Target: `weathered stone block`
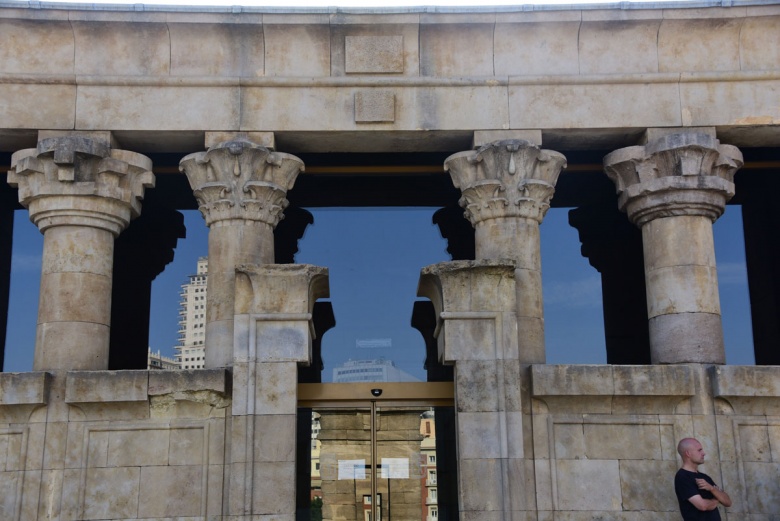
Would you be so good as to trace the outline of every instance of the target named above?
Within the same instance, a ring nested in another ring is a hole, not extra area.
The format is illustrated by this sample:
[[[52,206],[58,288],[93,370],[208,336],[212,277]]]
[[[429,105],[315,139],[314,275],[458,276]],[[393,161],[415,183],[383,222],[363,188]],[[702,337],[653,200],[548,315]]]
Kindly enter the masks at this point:
[[[557,509],[575,511],[620,511],[622,498],[620,486],[620,476],[618,460],[560,460],[555,463],[557,487]]]
[[[118,468],[92,468],[87,470],[86,484],[83,507],[85,519],[113,519],[136,518],[138,514],[141,469],[137,467],[120,467]]]
[[[673,476],[679,467],[679,463],[674,461],[642,460],[622,460],[620,464],[620,473],[623,509],[630,511],[663,511],[679,513],[679,509],[674,491]]]
[[[612,395],[614,391],[614,383],[612,375],[612,367],[606,366],[584,365],[580,366],[572,365],[535,365],[531,367],[532,396],[597,395]]]
[[[141,500],[138,509],[138,518],[162,518],[186,516],[198,516],[204,514],[205,501],[203,472],[206,470],[201,466],[146,466],[141,468],[140,493]]]
[[[73,371],[67,373],[66,381],[65,402],[70,403],[123,402],[143,401],[148,401],[148,371]]]
[[[383,122],[390,123],[395,121],[395,95],[392,91],[386,90],[364,90],[355,92],[354,105],[354,118],[356,123],[378,123]]]
[[[355,73],[400,73],[404,72],[403,51],[403,36],[399,35],[387,36],[347,36],[345,38],[345,70],[346,74]]]
[[[48,392],[50,377],[47,373],[41,372],[33,372],[31,373],[0,373],[0,405],[46,404],[48,397]]]

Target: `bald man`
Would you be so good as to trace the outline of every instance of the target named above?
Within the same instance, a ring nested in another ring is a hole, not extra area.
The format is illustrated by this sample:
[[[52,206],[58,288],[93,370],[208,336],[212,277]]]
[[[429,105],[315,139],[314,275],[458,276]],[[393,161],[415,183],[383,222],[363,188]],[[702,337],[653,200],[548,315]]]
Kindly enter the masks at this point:
[[[675,489],[679,504],[682,517],[684,521],[721,521],[718,505],[723,504],[726,508],[731,506],[732,502],[728,494],[717,487],[711,477],[698,471],[698,466],[704,463],[705,453],[700,442],[693,438],[684,438],[678,443],[677,450],[683,462],[675,477]]]

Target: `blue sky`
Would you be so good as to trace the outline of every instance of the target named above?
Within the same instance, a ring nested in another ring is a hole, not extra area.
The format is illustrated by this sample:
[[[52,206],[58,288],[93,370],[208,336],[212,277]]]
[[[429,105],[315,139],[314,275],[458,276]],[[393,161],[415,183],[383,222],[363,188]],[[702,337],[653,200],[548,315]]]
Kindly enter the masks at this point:
[[[387,209],[311,209],[316,223],[309,227],[300,243],[296,261],[330,267],[331,296],[338,326],[325,335],[323,349],[327,377],[333,366],[350,358],[384,356],[393,358],[402,369],[422,377],[423,344],[420,335],[409,325],[420,269],[426,265],[448,260],[445,242],[430,221],[435,208]],[[576,230],[568,225],[568,209],[553,208],[542,223],[542,262],[548,363],[605,363],[600,276],[580,254],[580,244]],[[28,218],[26,211],[17,211],[15,222],[10,313],[6,349],[5,371],[26,371],[32,368],[42,246],[42,236]],[[714,227],[727,357],[728,364],[754,364],[740,207],[730,206]],[[153,350],[172,356],[177,334],[179,287],[195,269],[197,258],[207,253],[207,229],[198,211],[186,211],[187,239],[180,240],[174,260],[153,283],[150,343]],[[355,349],[357,339],[390,338],[393,346],[388,350]]]

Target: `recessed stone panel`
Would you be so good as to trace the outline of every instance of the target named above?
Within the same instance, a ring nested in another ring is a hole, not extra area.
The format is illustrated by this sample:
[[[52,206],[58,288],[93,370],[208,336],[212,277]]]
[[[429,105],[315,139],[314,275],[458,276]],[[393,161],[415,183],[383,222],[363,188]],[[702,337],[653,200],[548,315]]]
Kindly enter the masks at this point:
[[[400,34],[395,36],[345,36],[345,70],[346,74],[355,73],[403,73],[403,38]]]
[[[136,518],[138,511],[140,480],[140,467],[120,467],[118,468],[93,468],[87,470],[87,476],[83,508],[85,519],[129,519]]]
[[[355,123],[372,123],[385,122],[389,123],[395,121],[395,96],[392,91],[384,90],[364,90],[355,93]]]
[[[633,460],[642,459],[662,459],[660,452],[660,430],[657,424],[642,425],[623,423],[585,423],[584,428],[587,459],[629,459]]]
[[[557,508],[561,510],[586,511],[621,511],[621,498],[620,477],[618,461],[614,460],[561,460],[556,462],[557,496]]]

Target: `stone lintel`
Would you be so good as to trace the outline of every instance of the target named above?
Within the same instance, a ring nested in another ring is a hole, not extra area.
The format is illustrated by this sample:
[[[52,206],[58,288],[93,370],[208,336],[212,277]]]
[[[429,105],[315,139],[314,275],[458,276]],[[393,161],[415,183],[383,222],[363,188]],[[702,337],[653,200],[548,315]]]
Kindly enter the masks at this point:
[[[71,371],[66,374],[65,403],[92,403],[115,402],[146,402],[148,398],[148,391],[149,371]]]
[[[515,130],[481,130],[475,131],[473,135],[472,146],[475,150],[491,142],[509,140],[520,140],[527,141],[537,146],[542,146],[542,132],[538,129],[519,129]]]
[[[716,138],[716,131],[715,127],[664,127],[662,128],[647,128],[646,130],[641,136],[638,143],[640,145],[644,145],[669,135],[675,134],[686,133],[705,134],[713,138]]]
[[[211,132],[207,131],[205,134],[205,146],[207,149],[224,142],[236,140],[243,140],[255,143],[271,150],[275,150],[275,136],[274,132]]]
[[[757,397],[776,398],[780,397],[780,367],[774,366],[738,366],[724,365],[710,367],[712,382],[713,396],[718,397]]]
[[[0,405],[42,405],[47,403],[49,386],[51,379],[51,374],[44,372],[28,372],[26,373],[0,373]]]
[[[531,392],[533,397],[556,396],[693,396],[695,392],[694,380],[691,367],[676,365],[634,366],[603,365],[531,365]]]

